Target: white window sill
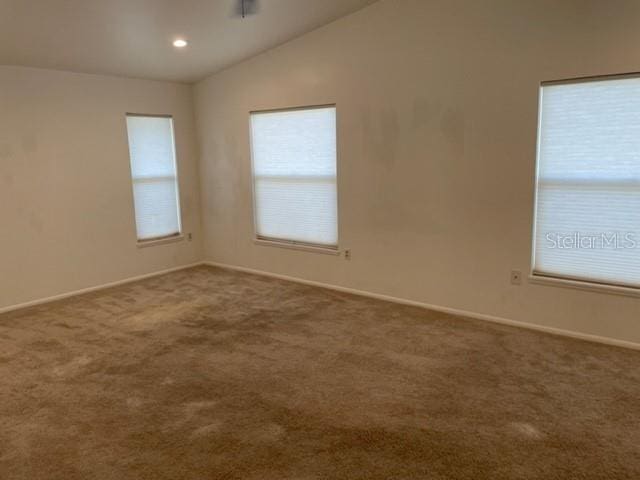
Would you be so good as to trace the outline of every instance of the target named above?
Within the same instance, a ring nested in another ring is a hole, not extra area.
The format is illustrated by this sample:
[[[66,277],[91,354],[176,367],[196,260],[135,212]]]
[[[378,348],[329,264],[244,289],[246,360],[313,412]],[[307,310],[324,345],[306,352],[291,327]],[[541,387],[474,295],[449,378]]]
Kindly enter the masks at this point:
[[[176,235],[154,239],[146,240],[140,240],[136,243],[138,248],[145,248],[160,245],[179,242],[184,240],[184,235],[180,234]]]
[[[266,246],[282,248],[324,254],[336,256],[340,254],[338,248],[316,246],[299,243],[261,239],[254,239],[254,244],[261,246]]]
[[[640,297],[640,289],[631,287],[620,286],[568,279],[558,278],[531,273],[529,276],[530,283],[535,284],[576,289],[606,294],[610,294],[635,297]]]

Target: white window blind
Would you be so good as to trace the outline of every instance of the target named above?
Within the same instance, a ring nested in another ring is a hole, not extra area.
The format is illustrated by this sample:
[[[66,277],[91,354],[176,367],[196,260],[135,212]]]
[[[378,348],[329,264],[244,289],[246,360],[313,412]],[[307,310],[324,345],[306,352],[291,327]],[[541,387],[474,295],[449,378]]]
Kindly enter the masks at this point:
[[[257,237],[263,239],[322,246],[336,248],[338,243],[337,218],[336,151],[336,107],[324,107],[283,111],[251,113],[251,120],[255,214]]]
[[[534,261],[534,274],[622,286],[640,287],[640,78],[624,77],[607,77],[595,80],[543,85],[541,89]]]
[[[173,129],[173,122],[171,117],[127,115],[127,123],[137,231],[138,240],[142,241],[167,237],[179,234],[181,230]]]

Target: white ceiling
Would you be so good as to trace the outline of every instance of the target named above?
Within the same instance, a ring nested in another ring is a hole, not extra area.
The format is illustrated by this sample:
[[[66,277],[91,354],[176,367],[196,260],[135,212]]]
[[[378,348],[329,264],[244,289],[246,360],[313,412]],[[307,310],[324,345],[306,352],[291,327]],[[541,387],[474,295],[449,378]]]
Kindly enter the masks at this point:
[[[0,0],[0,65],[16,65],[186,82],[194,82],[224,68],[289,40],[370,4],[376,0],[261,0],[259,14],[243,19],[232,16],[236,0]],[[171,45],[176,36],[187,38],[191,44],[180,51]]]

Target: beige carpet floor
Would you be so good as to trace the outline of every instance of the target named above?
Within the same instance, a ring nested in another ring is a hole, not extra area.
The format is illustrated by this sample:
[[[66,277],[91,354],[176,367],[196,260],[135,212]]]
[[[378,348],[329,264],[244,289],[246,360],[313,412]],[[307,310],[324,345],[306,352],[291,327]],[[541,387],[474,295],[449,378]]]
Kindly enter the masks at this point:
[[[205,267],[197,268],[0,316],[0,480],[244,479],[249,480],[376,479],[541,479],[640,479],[640,353],[485,323],[266,278]]]

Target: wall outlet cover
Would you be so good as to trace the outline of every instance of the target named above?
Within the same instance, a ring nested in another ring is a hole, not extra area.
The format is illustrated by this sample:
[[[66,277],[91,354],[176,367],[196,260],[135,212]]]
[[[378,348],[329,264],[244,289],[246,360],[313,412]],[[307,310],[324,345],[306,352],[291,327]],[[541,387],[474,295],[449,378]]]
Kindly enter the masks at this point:
[[[511,273],[511,284],[516,285],[521,285],[522,281],[522,272],[518,270],[513,270]]]

